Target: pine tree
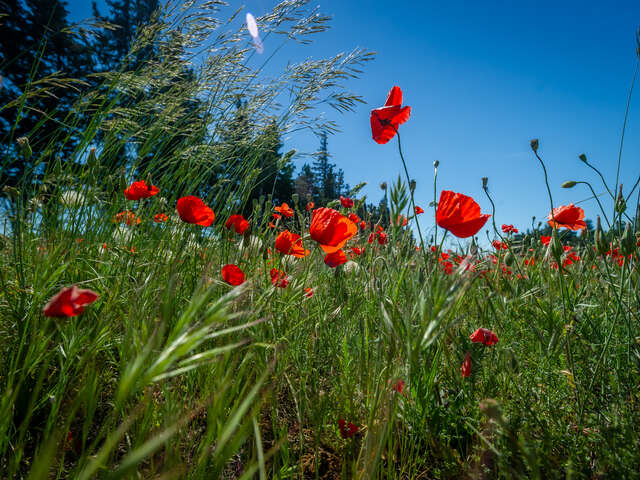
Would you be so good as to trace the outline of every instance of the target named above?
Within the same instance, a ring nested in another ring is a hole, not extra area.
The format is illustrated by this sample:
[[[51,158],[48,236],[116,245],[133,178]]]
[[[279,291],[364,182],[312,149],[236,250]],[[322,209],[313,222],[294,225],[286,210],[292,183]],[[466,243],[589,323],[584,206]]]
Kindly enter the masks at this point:
[[[94,47],[100,69],[107,71],[117,69],[122,61],[129,53],[134,39],[140,27],[150,22],[154,14],[159,8],[159,0],[104,0],[109,12],[105,15],[102,15],[95,1],[92,2],[93,13],[95,18],[109,23],[116,28],[112,30],[107,29],[95,40]],[[153,49],[146,49],[133,59],[129,59],[129,68],[134,68],[144,60],[153,57]]]
[[[54,74],[60,78],[84,80],[93,67],[90,45],[80,35],[70,32],[66,2],[46,0],[18,0],[0,3],[0,69],[3,79],[0,89],[0,105],[6,105],[33,89],[32,84]],[[79,94],[80,84],[65,80],[39,87],[46,88],[48,93],[29,98],[21,109],[17,104],[4,108],[0,113],[0,139],[3,155],[0,159],[0,184],[15,185],[32,166],[34,161],[46,163],[56,153],[62,161],[66,161],[76,142],[77,132],[81,131],[85,119],[76,116],[74,124],[69,124],[68,117]],[[18,155],[14,140],[27,135],[34,154],[31,159]],[[38,172],[32,172],[31,178],[37,182]]]
[[[329,155],[327,147],[327,132],[322,132],[320,139],[320,148],[317,159],[313,163],[311,170],[313,174],[314,182],[314,201],[320,205],[324,205],[328,202],[337,198],[341,195],[347,193],[348,187],[344,182],[344,174],[342,170],[337,168],[335,164],[329,162]]]
[[[298,176],[295,180],[295,191],[300,197],[302,199],[307,202],[312,201],[316,198],[315,193],[314,175],[312,169],[308,164],[304,164]]]

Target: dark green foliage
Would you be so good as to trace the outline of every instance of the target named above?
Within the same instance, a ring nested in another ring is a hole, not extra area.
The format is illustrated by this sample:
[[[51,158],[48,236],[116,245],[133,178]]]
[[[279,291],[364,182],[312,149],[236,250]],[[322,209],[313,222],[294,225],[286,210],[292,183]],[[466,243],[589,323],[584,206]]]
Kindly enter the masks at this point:
[[[85,89],[87,76],[93,69],[92,51],[86,38],[72,29],[68,22],[68,13],[65,1],[35,0],[10,0],[0,2],[0,54],[0,72],[2,79],[0,90],[0,184],[16,185],[27,171],[34,180],[42,171],[32,172],[34,165],[51,160],[54,151],[62,161],[67,161],[70,153],[78,142],[78,133],[88,122],[86,116],[71,116],[78,93]],[[35,155],[29,159],[17,153],[15,139],[27,135]]]

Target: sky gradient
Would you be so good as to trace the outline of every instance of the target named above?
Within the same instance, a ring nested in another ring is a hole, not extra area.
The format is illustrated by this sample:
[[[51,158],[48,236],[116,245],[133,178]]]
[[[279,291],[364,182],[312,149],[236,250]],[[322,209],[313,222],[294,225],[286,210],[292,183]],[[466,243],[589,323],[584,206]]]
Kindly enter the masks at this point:
[[[343,131],[328,138],[329,151],[351,185],[366,181],[368,201],[378,202],[381,197],[380,181],[392,181],[402,171],[395,140],[381,146],[372,141],[369,123],[370,109],[383,105],[390,87],[398,84],[404,92],[404,103],[412,108],[411,119],[401,127],[403,149],[411,175],[417,182],[416,203],[426,207],[433,198],[433,161],[439,159],[438,190],[449,189],[473,196],[487,213],[491,206],[481,190],[481,177],[489,176],[489,187],[496,205],[496,223],[510,223],[523,230],[530,226],[532,215],[542,220],[550,211],[542,171],[529,146],[531,138],[540,138],[540,152],[547,165],[555,205],[581,201],[591,196],[584,184],[568,190],[559,187],[566,180],[590,180],[598,193],[605,191],[595,174],[577,159],[584,152],[613,185],[626,103],[637,60],[635,35],[640,25],[640,1],[596,2],[558,1],[520,2],[497,1],[479,2],[390,2],[357,0],[343,1],[333,0],[320,3],[322,13],[333,15],[332,30],[316,36],[313,45],[291,48],[280,61],[327,57],[358,46],[377,52],[376,59],[368,64],[361,79],[350,81],[348,87],[366,100],[354,113],[341,115],[329,110],[326,114],[339,123]],[[627,123],[620,179],[628,191],[640,173],[640,86],[636,86]],[[310,134],[298,134],[285,139],[286,147],[308,152],[318,149],[318,139]],[[74,21],[91,15],[90,7],[85,0],[70,0],[69,5]],[[277,3],[270,0],[249,0],[243,3],[257,18]],[[589,218],[595,219],[597,205],[594,199],[580,203]],[[424,232],[433,226],[433,218],[428,213],[420,217]],[[268,39],[264,43],[266,52],[273,46]]]

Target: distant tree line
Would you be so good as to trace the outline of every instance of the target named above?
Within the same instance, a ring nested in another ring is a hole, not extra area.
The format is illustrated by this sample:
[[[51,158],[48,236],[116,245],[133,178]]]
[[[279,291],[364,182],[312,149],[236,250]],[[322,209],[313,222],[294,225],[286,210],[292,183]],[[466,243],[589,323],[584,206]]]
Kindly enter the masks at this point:
[[[95,73],[132,70],[159,54],[151,46],[131,54],[132,43],[139,28],[152,21],[160,5],[159,0],[105,0],[106,11],[101,11],[93,1],[94,32],[70,24],[67,2],[62,0],[0,0],[0,107],[0,186],[15,186],[25,174],[43,175],[47,161],[77,162],[69,156],[79,141],[73,132],[87,127],[89,115],[72,115],[74,100],[86,89],[100,88],[99,76]],[[319,137],[319,148],[312,163],[305,163],[297,172],[292,160],[292,152],[283,155],[281,133],[275,120],[263,127],[259,133],[248,135],[250,123],[242,97],[237,99],[235,110],[227,124],[221,141],[233,146],[233,152],[222,152],[234,163],[250,156],[256,163],[254,187],[246,196],[245,212],[250,212],[253,201],[270,195],[275,203],[290,202],[296,193],[301,202],[313,202],[320,207],[350,193],[350,186],[345,182],[343,170],[330,161],[327,133],[323,131]],[[97,135],[106,144],[117,146],[123,167],[134,158],[142,171],[146,162],[159,153],[168,154],[180,148],[180,136],[166,140],[161,138],[143,151],[126,142],[108,142],[105,136],[118,134],[108,132]],[[379,205],[361,205],[358,214],[389,225],[386,192]],[[21,104],[14,101],[29,90],[31,85],[45,78],[54,78],[49,95],[32,98]],[[219,181],[232,181],[226,172],[234,170],[219,166],[206,175],[203,189],[212,188]],[[132,106],[153,97],[154,91],[132,96],[118,92],[111,97],[118,104]],[[15,140],[23,136],[28,137],[34,156],[21,156]],[[194,82],[194,72],[184,69],[175,74],[173,84]],[[195,115],[203,115],[202,100],[193,99],[182,107]],[[40,164],[38,153],[46,149],[54,149],[55,155],[40,155],[44,160]],[[74,125],[68,125],[68,118],[74,118]],[[203,127],[202,138],[208,132]]]

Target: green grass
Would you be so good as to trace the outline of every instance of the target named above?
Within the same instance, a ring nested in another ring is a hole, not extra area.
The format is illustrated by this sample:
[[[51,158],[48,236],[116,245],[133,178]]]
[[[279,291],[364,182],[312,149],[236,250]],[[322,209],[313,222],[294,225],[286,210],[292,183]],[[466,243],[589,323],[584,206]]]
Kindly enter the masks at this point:
[[[0,475],[4,478],[575,478],[634,478],[640,470],[640,294],[637,246],[626,261],[594,251],[594,235],[580,235],[573,248],[581,260],[559,269],[552,266],[567,256],[541,244],[539,230],[517,239],[505,238],[511,247],[497,257],[470,244],[450,254],[470,257],[473,269],[453,267],[449,274],[438,253],[416,251],[410,226],[388,228],[388,244],[367,243],[371,230],[360,231],[347,245],[366,246],[364,254],[333,270],[323,263],[324,254],[308,236],[310,216],[300,198],[294,203],[295,215],[269,228],[273,207],[270,197],[254,204],[250,230],[243,238],[222,228],[227,217],[239,211],[255,178],[261,128],[275,118],[285,132],[315,124],[308,111],[309,104],[337,101],[346,110],[359,97],[335,94],[339,85],[368,55],[361,51],[295,67],[280,78],[261,84],[260,73],[242,63],[252,51],[230,34],[204,62],[192,83],[171,86],[157,71],[180,71],[175,55],[160,56],[160,62],[106,75],[101,85],[80,96],[76,115],[93,119],[79,135],[72,159],[56,158],[55,143],[73,136],[65,127],[50,144],[32,145],[34,160],[15,188],[5,190],[5,233],[0,239]],[[46,318],[41,311],[51,296],[69,284],[92,289],[101,296],[77,318]],[[218,216],[208,228],[182,223],[175,212],[175,199],[199,191]],[[274,248],[275,236],[283,227],[301,234],[312,254],[302,259],[283,257]],[[250,130],[239,137],[219,134],[230,124],[229,112],[238,91],[248,96]],[[276,28],[292,22],[312,33],[322,28],[302,22],[307,2],[289,2],[264,21]],[[126,200],[121,192],[129,182],[150,177],[161,192],[139,203]],[[399,180],[390,189],[392,217],[413,210],[407,187]],[[246,283],[234,289],[222,281],[220,270],[227,262],[239,265],[248,277]],[[495,331],[500,340],[494,347],[472,344],[468,336],[481,326]],[[273,287],[269,273],[273,267],[286,271],[291,280],[286,288]],[[142,220],[139,225],[115,225],[116,213],[130,209]],[[158,88],[142,102],[127,103],[152,78]],[[184,100],[206,98],[198,117],[181,109]],[[340,418],[358,425],[358,434],[342,439],[338,425]],[[197,33],[209,13],[205,9],[182,26]],[[625,249],[621,228],[612,228],[605,242]],[[122,147],[135,145],[142,154],[122,163]],[[460,368],[467,351],[471,356],[471,375],[463,379]],[[274,103],[293,87],[289,105],[278,110]],[[2,167],[29,155],[16,148]],[[158,211],[170,215],[166,224],[152,221]],[[623,211],[610,216],[613,225],[622,225]],[[404,394],[392,389],[399,379],[405,382]]]

